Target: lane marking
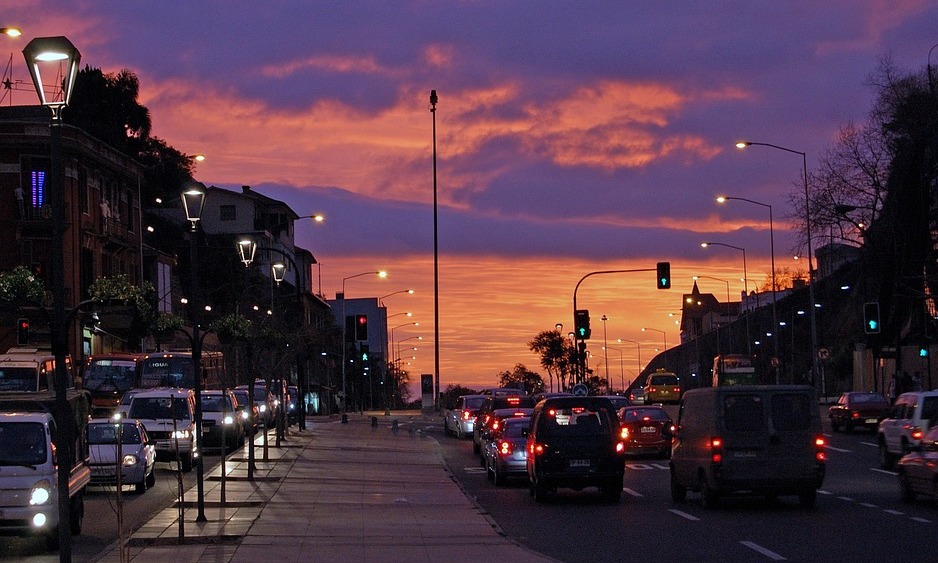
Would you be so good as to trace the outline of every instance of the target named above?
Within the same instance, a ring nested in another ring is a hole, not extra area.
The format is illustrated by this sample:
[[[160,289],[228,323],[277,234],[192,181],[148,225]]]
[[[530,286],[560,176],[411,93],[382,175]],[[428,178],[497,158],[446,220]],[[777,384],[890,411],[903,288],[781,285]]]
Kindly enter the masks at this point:
[[[669,511],[681,517],[691,521],[699,521],[699,518],[688,513],[675,509],[668,509]]]
[[[464,467],[464,471],[467,473],[472,474],[476,474],[485,473],[487,469],[476,466],[467,466],[469,467]]]
[[[898,472],[887,470],[886,470],[879,468],[870,468],[871,471],[885,474],[894,476],[898,476]]]
[[[932,521],[928,519],[919,517],[910,517],[911,520],[922,523],[931,523]]]
[[[773,560],[778,561],[782,561],[786,560],[786,558],[753,542],[749,541],[741,541],[740,543],[745,546]]]
[[[862,442],[861,440],[860,444],[863,445],[877,448],[880,446],[876,443],[868,442]]]
[[[632,496],[636,498],[643,498],[643,495],[632,489],[623,487],[623,491]]]
[[[864,502],[861,502],[860,505],[861,506],[869,508],[878,508],[878,505],[873,504]]]
[[[845,496],[839,496],[838,499],[850,502],[853,502],[854,500],[853,498]]]
[[[826,444],[825,449],[826,449],[841,453],[853,453],[853,450],[834,447]]]
[[[825,495],[832,495],[833,493],[829,491],[825,490],[820,490],[820,488],[817,492],[820,494]]]
[[[884,512],[888,513],[888,514],[900,516],[904,515],[905,513],[901,511],[889,509],[884,509]]]

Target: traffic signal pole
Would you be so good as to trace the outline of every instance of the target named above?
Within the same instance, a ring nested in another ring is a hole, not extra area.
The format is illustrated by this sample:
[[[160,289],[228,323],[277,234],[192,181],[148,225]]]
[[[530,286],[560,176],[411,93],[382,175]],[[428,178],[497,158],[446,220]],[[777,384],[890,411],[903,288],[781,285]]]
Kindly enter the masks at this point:
[[[661,264],[668,264],[668,275],[670,271],[669,263],[657,263],[655,268],[613,270],[596,271],[588,273],[579,280],[576,285],[573,294],[573,302],[574,326],[576,326],[577,313],[578,309],[577,304],[577,295],[579,287],[587,278],[598,275],[626,273],[651,272],[661,273]],[[578,356],[576,382],[581,383],[585,381],[586,375],[585,354],[580,352],[581,347],[585,348],[585,342],[586,338],[581,338],[579,334],[575,334],[579,345],[577,346]],[[661,284],[660,278],[657,283],[660,288]],[[670,286],[670,282],[666,285]]]

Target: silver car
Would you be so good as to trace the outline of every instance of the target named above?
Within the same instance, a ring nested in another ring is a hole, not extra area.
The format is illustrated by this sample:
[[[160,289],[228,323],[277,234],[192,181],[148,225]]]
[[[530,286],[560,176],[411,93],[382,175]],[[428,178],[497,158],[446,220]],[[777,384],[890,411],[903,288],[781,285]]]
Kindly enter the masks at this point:
[[[87,431],[90,457],[91,485],[116,485],[118,458],[120,454],[121,483],[134,486],[135,492],[142,493],[155,485],[155,475],[154,471],[156,455],[155,447],[149,439],[145,428],[140,421],[125,419],[119,423],[113,419],[98,418],[90,420]],[[118,447],[118,433],[121,438]]]
[[[504,485],[509,476],[526,477],[526,466],[527,460],[526,451],[527,439],[525,431],[529,427],[531,419],[528,415],[519,417],[509,417],[500,419],[498,424],[486,437],[482,447],[487,476],[497,486]]]
[[[458,439],[463,439],[473,434],[477,411],[488,395],[476,394],[478,395],[464,395],[459,397],[453,408],[446,412],[444,419],[444,433],[449,435],[454,434]]]

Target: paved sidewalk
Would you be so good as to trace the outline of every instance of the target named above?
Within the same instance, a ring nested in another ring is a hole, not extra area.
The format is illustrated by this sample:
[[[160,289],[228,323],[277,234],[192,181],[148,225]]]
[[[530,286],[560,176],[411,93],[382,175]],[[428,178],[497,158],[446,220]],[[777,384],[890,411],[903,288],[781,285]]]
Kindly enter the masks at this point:
[[[424,428],[437,422],[417,415],[376,416],[377,426],[371,425],[371,417],[351,413],[347,424],[328,418],[312,419],[303,433],[293,430],[277,449],[270,440],[267,462],[260,447],[256,452],[255,482],[247,481],[247,449],[230,457],[226,465],[225,504],[221,504],[221,467],[206,472],[204,483],[205,522],[196,523],[196,488],[185,493],[184,540],[179,538],[179,507],[168,507],[134,532],[127,542],[124,559],[139,562],[197,561],[242,562],[274,561],[278,563],[316,561],[368,562],[509,561],[516,563],[553,561],[503,537],[478,506],[468,499],[446,469],[436,441],[424,436]],[[96,560],[107,563],[122,561],[117,543]]]

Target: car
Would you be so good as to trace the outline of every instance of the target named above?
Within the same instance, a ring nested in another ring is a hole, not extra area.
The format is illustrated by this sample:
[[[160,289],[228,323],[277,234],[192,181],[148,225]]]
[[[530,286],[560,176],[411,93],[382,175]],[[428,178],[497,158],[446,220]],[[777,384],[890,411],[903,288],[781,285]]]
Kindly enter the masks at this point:
[[[237,388],[232,391],[235,395],[238,404],[237,408],[240,414],[242,425],[246,434],[250,434],[257,431],[259,420],[259,409],[257,404],[251,401],[248,389]]]
[[[534,395],[535,402],[539,402],[544,399],[556,397],[566,397],[573,396],[573,393],[567,392],[542,392]]]
[[[929,429],[932,421],[938,417],[938,391],[914,391],[901,394],[892,406],[884,419],[879,422],[877,434],[877,442],[880,454],[880,464],[883,469],[891,469],[897,460],[919,444],[920,440]]]
[[[139,420],[125,419],[118,421],[111,418],[95,418],[90,420],[87,429],[87,436],[90,458],[91,485],[117,485],[117,467],[120,465],[121,485],[133,485],[135,493],[143,493],[154,486],[156,481],[155,474],[156,450],[144,426]],[[118,434],[120,434],[120,445],[118,445]]]
[[[289,398],[288,409],[287,413],[290,424],[294,424],[298,422],[300,411],[298,410],[302,407],[301,398],[299,392],[298,386],[292,385],[288,385],[287,388]]]
[[[938,427],[933,427],[924,434],[918,445],[910,447],[911,451],[899,460],[896,467],[898,475],[900,499],[905,502],[913,502],[920,495],[928,497],[934,500],[938,500]]]
[[[499,429],[506,419],[515,418],[530,417],[533,412],[533,408],[529,407],[511,407],[513,408],[496,409],[489,414],[486,418],[486,422],[480,427],[480,449],[479,453],[480,463],[481,467],[486,467],[486,462],[484,448],[486,443],[491,441],[493,433]]]
[[[645,404],[645,395],[643,387],[636,387],[631,389],[629,393],[629,398],[633,405]]]
[[[610,400],[602,397],[578,396],[546,399],[538,403],[534,410],[527,437],[526,471],[529,484],[529,492],[536,502],[544,502],[550,493],[560,488],[580,489],[596,486],[605,498],[612,502],[618,502],[621,497],[624,475],[624,445],[620,439],[618,418]]]
[[[613,404],[614,408],[617,412],[623,408],[632,406],[633,404],[629,398],[625,396],[621,395],[599,395],[609,399]]]
[[[495,396],[505,396],[509,395],[516,396],[521,396],[525,393],[520,389],[516,388],[496,387],[485,387],[479,391],[479,394]]]
[[[645,405],[643,406],[630,406],[621,408],[617,411],[620,423],[620,435],[624,443],[626,455],[639,455],[651,453],[664,458],[670,457],[671,447],[672,428],[673,422],[667,412],[660,406]]]
[[[524,395],[496,395],[488,395],[485,400],[479,407],[473,427],[473,453],[479,454],[481,459],[481,430],[489,422],[492,415],[492,411],[499,409],[533,408],[536,403],[533,397]]]
[[[732,385],[689,390],[683,396],[672,443],[671,458],[669,463],[672,501],[679,503],[685,502],[687,490],[699,491],[702,507],[711,508],[717,505],[721,497],[733,494],[762,495],[770,499],[785,495],[796,495],[804,508],[813,508],[826,471],[825,440],[821,432],[820,412],[816,404],[814,387],[804,385]]]
[[[490,433],[483,446],[483,454],[487,476],[497,486],[504,485],[509,477],[526,477],[527,430],[532,419],[528,416],[508,417],[501,420],[495,429]]]
[[[458,439],[463,439],[473,434],[476,416],[479,408],[488,396],[479,394],[472,394],[460,396],[453,407],[444,413],[444,433],[448,435],[455,435]]]
[[[202,424],[203,440],[206,446],[223,447],[226,451],[231,450],[244,443],[244,426],[240,423],[237,398],[232,391],[212,390],[201,391],[202,411]]]
[[[258,411],[258,425],[268,429],[275,415],[275,400],[272,394],[267,391],[265,383],[261,380],[254,384],[254,404]],[[240,390],[246,392],[250,390],[248,385],[240,385],[235,388],[236,391]]]
[[[679,378],[676,374],[660,370],[648,377],[648,382],[645,388],[645,404],[649,404],[658,403],[662,404],[671,403],[675,404],[679,403],[682,391]]]
[[[119,406],[122,417],[139,420],[145,427],[148,435],[155,445],[157,461],[177,462],[182,472],[189,472],[193,467],[200,441],[196,435],[195,420],[195,396],[193,390],[181,388],[155,388],[134,393],[126,410]]]
[[[850,432],[857,427],[861,427],[876,433],[880,420],[886,417],[890,409],[888,401],[882,394],[873,392],[846,392],[841,394],[837,402],[829,407],[828,413],[832,429],[835,433],[841,429]]]

